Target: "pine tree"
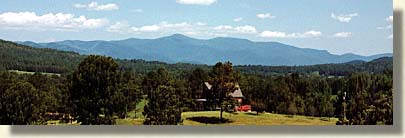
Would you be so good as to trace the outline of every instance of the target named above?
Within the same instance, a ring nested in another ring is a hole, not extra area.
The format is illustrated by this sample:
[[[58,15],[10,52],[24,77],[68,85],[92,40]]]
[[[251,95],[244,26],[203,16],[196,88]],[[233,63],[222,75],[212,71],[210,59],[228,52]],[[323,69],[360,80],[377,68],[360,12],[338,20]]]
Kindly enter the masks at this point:
[[[124,102],[120,100],[125,100],[117,97],[123,97],[123,93],[119,91],[121,72],[119,71],[119,67],[117,63],[110,57],[97,56],[91,55],[86,58],[79,64],[78,69],[74,72],[72,77],[70,81],[71,82],[70,91],[70,101],[72,101],[73,114],[79,122],[83,125],[93,125],[106,124],[110,125],[115,123],[113,115],[117,113],[122,112],[123,108],[115,108]]]
[[[144,78],[143,85],[144,93],[147,93],[147,97],[148,103],[145,105],[143,114],[145,118],[144,124],[149,125],[176,125],[181,122],[181,112],[180,107],[181,101],[180,103],[179,97],[176,93],[176,89],[172,87],[173,82],[168,72],[163,68],[161,68],[156,71],[149,72],[147,76]]]

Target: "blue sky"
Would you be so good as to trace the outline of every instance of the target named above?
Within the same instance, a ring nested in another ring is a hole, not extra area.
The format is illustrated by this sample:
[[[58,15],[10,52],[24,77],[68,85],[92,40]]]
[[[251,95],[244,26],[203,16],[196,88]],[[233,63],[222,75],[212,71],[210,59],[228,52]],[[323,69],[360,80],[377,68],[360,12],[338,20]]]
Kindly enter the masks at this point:
[[[382,53],[392,53],[392,18],[392,0],[263,0],[73,0],[67,1],[43,0],[38,1],[16,0],[0,0],[0,39],[16,41],[25,41],[46,42],[66,40],[114,40],[130,38],[155,38],[180,33],[194,38],[207,39],[217,37],[231,37],[244,38],[254,41],[276,41],[304,48],[310,48],[326,50],[334,54],[353,53],[363,55],[370,55]]]

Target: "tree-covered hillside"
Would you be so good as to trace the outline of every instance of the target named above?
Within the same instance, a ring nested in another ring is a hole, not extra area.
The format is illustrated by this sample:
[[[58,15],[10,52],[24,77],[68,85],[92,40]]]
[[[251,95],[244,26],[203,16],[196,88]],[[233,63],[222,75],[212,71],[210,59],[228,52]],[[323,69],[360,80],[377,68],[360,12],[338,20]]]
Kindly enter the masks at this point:
[[[64,73],[71,72],[74,68],[85,56],[72,52],[67,52],[44,48],[34,48],[7,41],[0,40],[0,69],[32,71],[37,72]],[[386,70],[392,70],[393,66],[393,57],[383,57],[368,62],[360,61],[355,61],[338,64],[325,64],[302,66],[274,66],[252,65],[240,65],[234,66],[236,70],[246,74],[258,74],[265,75],[295,73],[319,73],[320,75],[335,76],[347,76],[354,72],[367,72],[380,73]],[[162,67],[166,68],[170,72],[180,73],[183,72],[189,72],[194,69],[201,68],[207,70],[212,67],[208,65],[184,63],[171,64],[157,61],[147,61],[140,59],[134,59],[130,60],[124,59],[115,59],[120,65],[122,69],[130,69],[138,73],[145,74],[150,71],[156,70]]]
[[[84,57],[76,53],[60,51],[46,48],[34,48],[27,46],[22,45],[7,41],[0,40],[0,69],[15,70],[20,70],[36,72],[64,73],[71,71]]]

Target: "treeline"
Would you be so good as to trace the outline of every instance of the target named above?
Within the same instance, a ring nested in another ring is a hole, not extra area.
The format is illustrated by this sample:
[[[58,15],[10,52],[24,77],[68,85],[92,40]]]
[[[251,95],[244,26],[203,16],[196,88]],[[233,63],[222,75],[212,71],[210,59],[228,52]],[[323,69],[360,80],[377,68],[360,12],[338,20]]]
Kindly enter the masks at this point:
[[[47,119],[46,118],[46,113],[63,113],[67,112],[66,104],[67,93],[65,84],[67,83],[64,77],[52,76],[48,76],[37,73],[33,75],[10,73],[6,71],[0,71],[0,124],[5,125],[41,124],[45,124]]]
[[[324,117],[337,117],[341,120],[336,124],[342,124],[361,125],[365,124],[369,125],[378,124],[393,124],[392,81],[392,72],[386,71],[387,72],[376,74],[372,74],[365,72],[353,73],[346,77],[336,77],[330,78],[317,75],[299,74],[295,73],[279,77],[252,75],[245,75],[241,82],[241,87],[246,97],[246,102],[251,103],[254,109],[260,112],[262,111],[294,115],[300,115]]]
[[[86,57],[73,52],[67,52],[50,49],[34,48],[7,41],[0,40],[0,69],[15,70],[38,72],[44,72],[66,74],[71,73],[80,62],[80,61]],[[383,57],[385,58],[376,59],[370,62],[356,61],[338,64],[327,64],[303,66],[273,66],[251,65],[240,65],[234,66],[235,70],[247,74],[274,75],[281,75],[289,73],[300,73],[304,74],[311,73],[317,73],[326,76],[347,76],[354,72],[358,72],[381,73],[386,70],[392,70],[393,66],[393,61],[392,57]],[[156,61],[147,61],[138,59],[128,60],[114,59],[119,64],[121,69],[129,69],[136,73],[146,75],[148,72],[163,68],[174,74],[180,74],[186,72],[190,72],[196,68],[200,68],[206,71],[212,68],[212,66],[183,63],[170,64]]]
[[[260,74],[265,75],[293,73],[299,73],[303,74],[310,73],[317,73],[321,75],[328,76],[347,76],[355,72],[382,73],[387,70],[392,70],[393,66],[393,57],[383,57],[368,62],[360,61],[354,61],[345,63],[333,64],[321,64],[317,65],[297,66],[273,66],[251,65],[247,65],[235,66],[235,69],[239,70],[244,73],[251,74]]]
[[[234,104],[228,95],[235,90],[235,84],[239,84],[245,96],[244,104],[250,104],[257,113],[268,112],[292,115],[301,115],[327,117],[337,117],[341,120],[336,124],[348,124],[352,125],[369,124],[393,124],[392,71],[387,70],[382,73],[369,73],[365,72],[353,73],[346,77],[329,77],[316,74],[303,74],[295,73],[275,76],[251,74],[244,74],[234,70],[231,63],[218,63],[209,71],[199,68],[192,71],[178,74],[169,73],[166,69],[162,68],[149,72],[145,75],[136,74],[129,70],[123,70],[113,59],[100,56],[87,56],[71,74],[59,76],[51,76],[38,73],[31,75],[11,73],[7,71],[0,71],[0,124],[44,124],[51,119],[48,114],[57,113],[63,114],[65,118],[57,118],[69,120],[69,116],[83,124],[115,124],[115,119],[128,117],[128,112],[135,109],[138,102],[146,97],[147,102],[143,114],[146,118],[144,124],[158,125],[163,124],[176,124],[181,123],[181,112],[196,110],[196,98],[206,98],[211,107],[221,107],[221,117],[223,111],[228,111],[227,106]],[[212,90],[208,92],[204,85],[204,81],[212,83]]]

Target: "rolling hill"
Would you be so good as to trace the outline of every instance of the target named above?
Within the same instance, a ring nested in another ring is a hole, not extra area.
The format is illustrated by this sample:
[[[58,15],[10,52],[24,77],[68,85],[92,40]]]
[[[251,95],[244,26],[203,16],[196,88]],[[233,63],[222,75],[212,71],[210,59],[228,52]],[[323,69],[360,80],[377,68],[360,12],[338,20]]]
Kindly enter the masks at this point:
[[[276,42],[255,42],[245,39],[222,37],[204,40],[205,39],[196,39],[179,34],[175,34],[170,36],[154,39],[142,39],[132,38],[123,40],[107,41],[89,41],[69,40],[47,43],[38,43],[27,41],[18,43],[38,48],[49,48],[67,51],[71,51],[86,55],[91,54],[105,55],[121,59],[141,59],[149,61],[159,61],[171,63],[176,63],[180,62],[184,63],[203,64],[212,65],[220,61],[230,61],[235,65],[308,65],[332,63],[342,63],[357,60],[370,61],[377,58],[393,55],[391,53],[368,56],[355,55],[350,53],[341,55],[334,55],[325,50],[320,50],[297,47]]]

